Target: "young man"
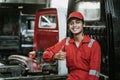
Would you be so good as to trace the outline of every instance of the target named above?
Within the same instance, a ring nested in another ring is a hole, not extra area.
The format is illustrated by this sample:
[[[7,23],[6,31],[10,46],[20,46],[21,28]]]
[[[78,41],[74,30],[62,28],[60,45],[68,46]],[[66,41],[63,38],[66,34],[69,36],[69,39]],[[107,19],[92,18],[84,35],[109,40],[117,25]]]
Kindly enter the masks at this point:
[[[98,80],[99,78],[100,67],[101,59],[101,51],[99,43],[96,40],[92,39],[88,36],[84,35],[83,31],[84,23],[84,19],[83,15],[79,12],[72,12],[69,16],[67,20],[68,24],[68,26],[70,34],[70,38],[66,38],[64,39],[60,42],[51,47],[46,49],[42,57],[44,61],[49,62],[51,62],[57,60],[62,60],[66,58],[67,66],[67,67],[69,70],[69,72],[67,80]],[[67,41],[67,45],[66,43]]]

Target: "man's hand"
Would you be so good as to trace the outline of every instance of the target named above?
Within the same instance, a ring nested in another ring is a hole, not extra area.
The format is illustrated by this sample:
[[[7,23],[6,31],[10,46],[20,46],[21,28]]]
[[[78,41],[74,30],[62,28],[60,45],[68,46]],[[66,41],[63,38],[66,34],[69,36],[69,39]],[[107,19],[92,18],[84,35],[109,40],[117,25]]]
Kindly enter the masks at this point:
[[[54,60],[62,60],[66,58],[66,52],[64,50],[64,46],[63,46],[60,51],[53,56]]]

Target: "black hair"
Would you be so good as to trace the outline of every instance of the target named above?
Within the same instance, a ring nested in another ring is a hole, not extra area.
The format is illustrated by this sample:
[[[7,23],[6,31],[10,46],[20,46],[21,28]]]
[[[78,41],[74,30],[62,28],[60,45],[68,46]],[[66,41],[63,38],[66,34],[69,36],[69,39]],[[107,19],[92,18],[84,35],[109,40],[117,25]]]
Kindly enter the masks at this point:
[[[81,20],[83,23],[84,25],[84,20],[82,19],[80,19],[76,17],[74,17],[70,18],[67,22],[68,23],[73,19],[75,18]]]

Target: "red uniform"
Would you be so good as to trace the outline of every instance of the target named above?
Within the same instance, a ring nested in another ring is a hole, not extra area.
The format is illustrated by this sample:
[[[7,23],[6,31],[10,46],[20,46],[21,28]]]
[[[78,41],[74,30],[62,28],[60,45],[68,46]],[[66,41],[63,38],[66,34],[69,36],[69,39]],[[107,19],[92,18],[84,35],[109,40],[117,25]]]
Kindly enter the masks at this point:
[[[59,42],[55,45],[45,50],[45,51],[42,58],[43,58],[43,60],[47,62],[51,62],[55,60],[53,60],[53,55],[60,51],[60,50],[64,45],[64,49],[66,53],[66,58],[67,66],[70,72],[68,75],[68,76],[67,80],[98,80],[99,76],[100,69],[101,55],[101,51],[99,43],[95,40],[90,48],[89,45],[91,38],[87,36],[84,36],[83,40],[82,41],[79,45],[80,46],[76,46],[75,43],[75,41],[72,37],[69,41],[67,46],[66,43],[66,38],[64,39],[60,42]]]

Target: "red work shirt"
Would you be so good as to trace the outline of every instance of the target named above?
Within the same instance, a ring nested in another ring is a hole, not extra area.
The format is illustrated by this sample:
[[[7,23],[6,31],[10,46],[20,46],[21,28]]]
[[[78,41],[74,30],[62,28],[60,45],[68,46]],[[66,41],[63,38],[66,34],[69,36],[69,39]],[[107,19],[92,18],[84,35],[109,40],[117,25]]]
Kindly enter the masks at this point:
[[[91,39],[89,36],[84,36],[83,40],[82,41],[79,45],[80,46],[76,46],[75,41],[73,38],[70,39],[68,43],[68,45],[66,45],[66,38],[59,42],[53,46],[49,48],[46,49],[42,57],[44,61],[49,62],[55,61],[53,59],[54,54],[55,54],[60,51],[63,46],[64,46],[64,49],[66,53],[66,58],[67,66],[70,72],[68,75],[68,76],[67,80],[98,80],[99,77],[96,74],[96,72],[100,72],[101,55],[101,51],[99,43],[95,40],[90,48],[89,46],[88,48],[88,45]]]

